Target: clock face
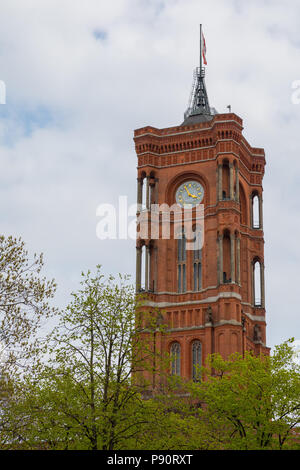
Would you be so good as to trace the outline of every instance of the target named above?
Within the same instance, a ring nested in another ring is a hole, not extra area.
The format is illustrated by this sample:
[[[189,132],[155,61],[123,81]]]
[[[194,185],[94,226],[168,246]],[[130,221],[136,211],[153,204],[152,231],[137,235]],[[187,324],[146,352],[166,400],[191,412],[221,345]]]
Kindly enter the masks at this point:
[[[182,207],[189,205],[193,207],[199,204],[203,200],[204,194],[204,189],[202,185],[197,181],[191,180],[192,181],[187,181],[181,184],[178,188],[176,192],[176,202]]]

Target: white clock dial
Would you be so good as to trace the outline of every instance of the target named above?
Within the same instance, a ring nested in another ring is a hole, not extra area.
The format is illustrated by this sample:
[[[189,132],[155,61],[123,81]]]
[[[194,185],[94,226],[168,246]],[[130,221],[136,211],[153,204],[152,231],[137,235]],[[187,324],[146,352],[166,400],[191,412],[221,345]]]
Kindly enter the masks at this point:
[[[176,202],[182,207],[189,205],[193,207],[199,204],[203,200],[204,194],[204,189],[202,185],[197,181],[191,180],[192,181],[187,181],[181,184],[178,188],[176,192]]]

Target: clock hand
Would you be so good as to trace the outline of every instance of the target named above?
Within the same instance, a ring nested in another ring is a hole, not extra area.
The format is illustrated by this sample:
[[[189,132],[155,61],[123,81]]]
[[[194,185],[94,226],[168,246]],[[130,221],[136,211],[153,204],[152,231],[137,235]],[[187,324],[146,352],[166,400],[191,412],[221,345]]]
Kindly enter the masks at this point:
[[[193,197],[194,197],[189,191],[185,185],[184,187],[186,190],[188,194],[188,196]]]
[[[184,184],[184,187],[186,190],[189,196],[189,192],[186,186]]]
[[[183,187],[185,188],[187,192],[189,197],[196,198],[197,198],[197,196],[190,193],[186,186]]]

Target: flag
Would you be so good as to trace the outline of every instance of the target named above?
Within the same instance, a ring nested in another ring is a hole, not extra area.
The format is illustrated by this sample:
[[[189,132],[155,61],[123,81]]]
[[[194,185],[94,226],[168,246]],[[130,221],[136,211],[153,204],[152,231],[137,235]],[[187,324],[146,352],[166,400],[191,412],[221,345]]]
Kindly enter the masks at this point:
[[[206,44],[204,36],[202,31],[201,30],[202,36],[201,40],[202,44],[202,55],[204,64],[207,65],[206,54]]]

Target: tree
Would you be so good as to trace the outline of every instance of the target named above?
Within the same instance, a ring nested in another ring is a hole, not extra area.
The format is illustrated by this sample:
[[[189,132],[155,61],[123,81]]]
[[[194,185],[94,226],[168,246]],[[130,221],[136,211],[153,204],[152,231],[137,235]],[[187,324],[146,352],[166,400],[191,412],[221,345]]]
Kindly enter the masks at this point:
[[[206,366],[201,371],[202,382],[184,382],[179,376],[165,377],[152,395],[146,393],[153,384],[145,379],[148,371],[151,378],[154,370],[162,377],[163,371],[168,371],[169,356],[161,358],[156,352],[156,332],[164,332],[160,312],[144,312],[143,300],[137,297],[127,277],[105,279],[99,265],[95,273],[82,273],[81,289],[73,295],[73,300],[66,309],[58,313],[58,324],[46,338],[44,351],[47,355],[47,362],[35,362],[35,370],[22,375],[16,380],[10,375],[1,375],[2,382],[6,384],[1,390],[2,410],[2,430],[5,429],[6,444],[9,448],[94,449],[114,450],[121,449],[208,449],[274,449],[299,448],[299,434],[295,434],[300,421],[300,366],[290,340],[275,348],[272,356],[255,356],[249,352],[242,356],[237,353],[224,360],[218,353],[208,357]]]
[[[23,365],[28,358],[32,360],[35,344],[33,340],[41,324],[41,320],[49,317],[53,310],[49,304],[49,299],[53,297],[56,289],[54,280],[47,281],[45,277],[40,276],[43,265],[43,255],[34,255],[32,260],[29,259],[25,244],[20,238],[6,237],[2,235],[0,239],[0,338],[2,365]]]
[[[227,361],[217,354],[208,357],[207,366],[203,371],[207,378],[201,383],[189,384],[189,389],[193,396],[204,405],[199,412],[199,426],[206,426],[208,435],[215,441],[217,435],[219,439],[219,449],[280,449],[292,445],[299,446],[299,433],[297,441],[292,433],[300,423],[300,367],[294,357],[295,353],[291,345],[292,339],[276,347],[272,356],[255,356],[247,351],[244,358],[238,354],[233,354]]]
[[[119,449],[140,430],[138,425],[150,419],[150,414],[141,394],[149,384],[138,374],[143,370],[153,367],[153,339],[151,331],[156,331],[156,327],[151,329],[151,324],[156,321],[151,315],[146,322],[145,315],[140,315],[141,309],[140,302],[126,276],[116,279],[111,276],[105,280],[98,265],[95,275],[90,272],[82,274],[81,289],[76,293],[72,293],[73,299],[65,311],[60,312],[58,325],[46,339],[46,350],[50,359],[46,365],[41,364],[40,368],[35,377],[28,377],[23,386],[24,399],[19,412],[25,416],[31,416],[31,420],[23,429],[24,434],[23,441],[33,447],[38,437],[53,448]],[[142,342],[141,335],[146,325],[148,333]]]
[[[13,431],[8,427],[12,423],[7,414],[10,408],[19,374],[25,373],[37,360],[39,350],[38,345],[39,341],[38,333],[43,321],[54,312],[48,301],[54,296],[56,288],[54,280],[49,281],[40,275],[43,264],[43,256],[34,254],[33,259],[30,260],[24,243],[20,238],[6,237],[1,234],[0,239],[0,444],[7,444],[8,431]]]
[[[191,394],[187,394],[185,388],[185,384],[179,379],[175,377],[170,377],[165,386],[147,402],[148,411],[151,411],[151,419],[145,420],[139,427],[139,432],[127,444],[127,449],[146,450],[180,450],[184,451],[193,450],[212,450],[218,448],[218,440],[207,432],[207,427],[204,422],[200,422],[199,415],[198,404]]]

